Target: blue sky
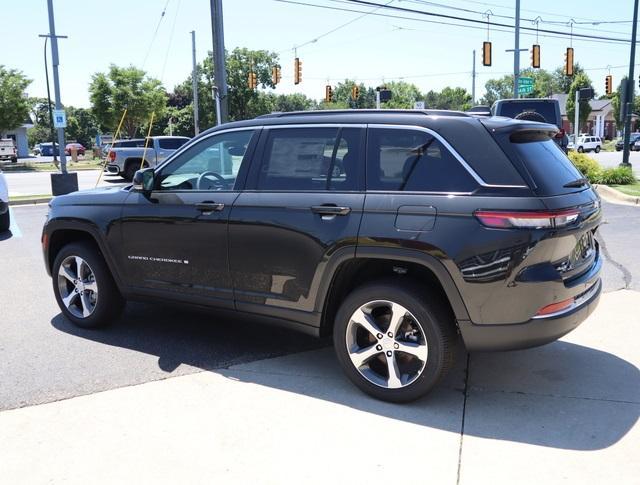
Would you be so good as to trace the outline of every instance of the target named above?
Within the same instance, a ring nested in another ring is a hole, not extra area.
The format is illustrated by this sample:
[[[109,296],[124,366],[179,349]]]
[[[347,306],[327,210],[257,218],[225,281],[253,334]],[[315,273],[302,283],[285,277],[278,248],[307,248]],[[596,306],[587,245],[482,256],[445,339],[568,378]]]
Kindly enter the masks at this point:
[[[482,96],[486,79],[500,76],[513,70],[513,55],[503,50],[513,47],[513,33],[491,29],[490,36],[493,46],[493,67],[481,67],[480,52],[487,28],[479,24],[476,29],[425,22],[369,15],[299,49],[297,54],[303,62],[303,84],[293,85],[293,47],[308,42],[362,14],[278,2],[274,0],[224,0],[225,42],[228,50],[238,46],[280,52],[283,79],[275,93],[303,92],[316,99],[322,98],[327,80],[333,84],[347,77],[373,85],[402,78],[414,83],[424,91],[457,85],[471,91],[472,50],[477,49],[477,97]],[[188,76],[191,69],[191,29],[196,31],[198,61],[212,48],[209,0],[170,0],[154,42],[153,34],[167,0],[54,0],[57,33],[70,36],[59,41],[62,103],[89,107],[88,85],[94,72],[106,70],[110,64],[143,66],[152,76],[160,78],[169,91]],[[30,96],[45,96],[43,41],[37,34],[48,33],[47,0],[4,1],[2,49],[0,64],[23,71],[33,82],[28,91]],[[539,27],[569,32],[569,21],[628,21],[616,24],[575,24],[574,32],[622,38],[630,38],[633,1],[586,2],[577,0],[522,0],[522,17],[528,19],[539,17],[546,22]],[[609,65],[616,86],[628,68],[629,44],[597,43],[573,38],[576,61],[588,70],[597,91],[602,92]],[[394,0],[391,5],[483,20],[482,12],[489,10],[494,14],[492,21],[512,24],[512,20],[497,16],[513,16],[515,0],[432,0]],[[542,68],[553,69],[562,63],[570,39],[541,37]],[[366,11],[373,9],[334,0],[294,0],[312,4]],[[521,35],[521,47],[528,47],[535,42],[535,32]],[[529,53],[521,54],[521,65],[528,66]],[[375,12],[410,17],[400,12],[379,10]],[[531,21],[522,20],[522,26],[535,27]],[[454,10],[433,4],[466,9],[470,11]],[[370,0],[382,4],[390,0]]]

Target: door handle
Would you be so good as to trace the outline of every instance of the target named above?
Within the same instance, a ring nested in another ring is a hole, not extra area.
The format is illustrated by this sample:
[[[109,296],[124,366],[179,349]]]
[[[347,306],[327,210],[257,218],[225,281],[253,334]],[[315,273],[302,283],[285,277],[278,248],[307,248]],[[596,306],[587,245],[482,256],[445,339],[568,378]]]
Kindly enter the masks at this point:
[[[349,214],[351,210],[350,207],[330,205],[321,205],[317,206],[312,206],[311,211],[317,214],[335,216],[339,215],[340,216],[344,216]]]
[[[197,203],[195,207],[198,210],[204,213],[208,213],[220,211],[224,209],[224,203],[217,203],[209,201],[204,201],[206,202]]]

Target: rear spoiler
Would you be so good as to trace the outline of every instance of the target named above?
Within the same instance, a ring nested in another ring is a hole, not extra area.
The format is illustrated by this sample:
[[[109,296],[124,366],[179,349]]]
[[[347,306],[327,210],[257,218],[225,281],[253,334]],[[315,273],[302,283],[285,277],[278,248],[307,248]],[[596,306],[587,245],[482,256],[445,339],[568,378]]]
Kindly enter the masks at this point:
[[[518,132],[518,135],[536,137],[541,141],[555,137],[560,130],[556,125],[529,121],[514,120],[509,118],[495,117],[480,120],[483,125],[491,132],[497,134],[501,134],[512,135]],[[529,141],[536,141],[532,139]]]

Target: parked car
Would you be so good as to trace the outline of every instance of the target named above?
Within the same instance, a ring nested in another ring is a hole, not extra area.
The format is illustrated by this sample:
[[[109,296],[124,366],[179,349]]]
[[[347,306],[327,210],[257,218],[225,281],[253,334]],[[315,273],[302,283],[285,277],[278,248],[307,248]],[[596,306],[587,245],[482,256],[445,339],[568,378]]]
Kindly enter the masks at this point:
[[[600,152],[602,145],[602,138],[586,134],[579,135],[577,143],[573,141],[574,136],[572,136],[567,149],[575,150],[579,152],[586,152],[593,151],[596,153]]]
[[[17,163],[18,158],[17,157],[17,151],[13,139],[0,139],[0,160],[9,160],[13,163]]]
[[[492,106],[491,111],[494,116],[501,116],[528,121],[545,122],[555,125],[558,129],[556,134],[554,140],[562,150],[566,153],[568,148],[569,139],[563,127],[561,112],[558,100],[547,98],[523,98],[521,99],[504,99],[496,101]]]
[[[456,111],[340,110],[274,114],[209,129],[158,165],[136,172],[132,186],[78,192],[54,198],[42,234],[44,261],[53,281],[53,292],[64,316],[80,327],[96,327],[116,320],[126,300],[142,299],[184,303],[254,314],[316,336],[332,335],[339,363],[356,386],[377,398],[397,402],[413,400],[428,392],[453,364],[455,347],[460,338],[469,351],[520,349],[551,342],[577,327],[595,309],[601,290],[600,274],[602,261],[595,235],[602,218],[599,196],[553,141],[558,129],[554,125],[497,118],[473,117]]]
[[[54,150],[52,142],[44,142],[39,144],[39,154],[42,156],[53,156],[54,154]],[[57,142],[55,145],[55,155],[59,157],[59,148]]]
[[[113,174],[117,174],[130,181],[137,170],[143,167],[154,167],[158,165],[162,162],[170,155],[189,141],[189,138],[177,136],[155,136],[148,139],[146,151],[145,150],[145,139],[119,140],[113,143],[111,149],[108,153],[108,164],[106,168],[107,172]]]
[[[82,145],[83,144],[71,142],[73,143],[68,143],[65,147],[65,153],[68,157],[69,156],[71,155],[71,151],[74,147],[77,151],[77,154],[81,156],[85,156],[86,148]]]
[[[636,150],[635,145],[634,147],[635,142],[639,140],[640,138],[640,133],[631,133],[630,136],[629,147],[630,145],[630,150]],[[621,137],[616,141],[615,148],[616,151],[622,151],[623,149],[623,138]]]
[[[6,179],[0,168],[0,233],[8,230],[10,226],[9,198],[8,193],[8,188],[7,184]]]

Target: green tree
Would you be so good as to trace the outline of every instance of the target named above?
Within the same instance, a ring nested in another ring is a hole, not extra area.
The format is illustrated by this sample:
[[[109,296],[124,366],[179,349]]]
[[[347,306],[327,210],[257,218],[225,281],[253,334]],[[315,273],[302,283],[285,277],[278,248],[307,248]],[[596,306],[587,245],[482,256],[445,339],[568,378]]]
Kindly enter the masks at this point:
[[[66,139],[70,141],[75,141],[83,145],[88,148],[92,146],[96,136],[99,131],[97,121],[91,110],[83,108],[75,108],[71,106],[66,108],[67,118],[67,126],[65,130]]]
[[[30,103],[29,99],[26,95],[26,90],[31,81],[24,76],[21,71],[6,68],[0,64],[0,137],[7,131],[15,129],[21,126],[27,120],[30,109]]]
[[[362,83],[358,83],[353,80],[346,79],[336,84],[333,91],[333,100],[328,103],[324,100],[320,103],[320,109],[373,109],[376,105],[375,101],[376,97],[374,88],[368,88]],[[359,90],[359,94],[357,99],[352,99],[352,90],[355,85]]]
[[[566,104],[566,111],[568,119],[572,124],[575,117],[575,95],[576,91],[582,88],[592,87],[592,83],[588,76],[583,71],[583,73],[576,75],[570,87]],[[586,121],[591,111],[591,107],[588,100],[583,100],[579,102],[579,124],[582,126]]]
[[[499,79],[489,79],[485,84],[485,95],[480,100],[480,104],[483,105],[492,106],[499,99],[513,98],[513,75],[506,75]]]
[[[274,100],[273,105],[274,111],[282,112],[299,111],[303,111],[315,109],[317,107],[317,103],[302,93],[294,93],[290,94],[274,96]]]
[[[126,107],[127,112],[123,126],[124,133],[131,137],[135,136],[141,126],[149,122],[152,112],[156,119],[161,118],[167,102],[167,95],[159,80],[148,77],[144,71],[132,66],[123,68],[115,65],[111,65],[108,73],[98,73],[94,74],[89,88],[92,111],[101,130],[114,133],[121,117]]]
[[[402,81],[393,81],[385,84],[392,94],[392,98],[381,106],[385,108],[394,109],[392,108],[401,109],[413,109],[415,102],[423,99],[423,96],[418,87],[413,84]]]
[[[585,73],[584,69],[577,63],[574,66],[574,76],[566,76],[564,73],[564,65],[557,67],[552,74],[554,92],[559,93],[568,93],[575,78],[580,75]]]
[[[34,97],[29,99],[30,105],[30,115],[33,122],[33,127],[27,130],[27,135],[29,146],[33,146],[39,143],[51,141],[51,126],[49,114],[48,100],[45,98]],[[52,101],[51,108],[54,109],[54,105]]]
[[[465,111],[471,108],[471,96],[464,88],[456,87],[458,88],[445,87],[442,91],[438,92],[432,90],[427,93],[424,98],[426,108],[433,109],[458,110]]]

